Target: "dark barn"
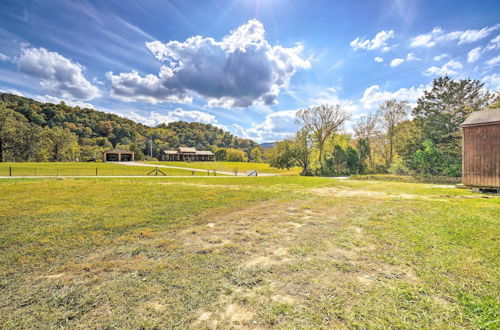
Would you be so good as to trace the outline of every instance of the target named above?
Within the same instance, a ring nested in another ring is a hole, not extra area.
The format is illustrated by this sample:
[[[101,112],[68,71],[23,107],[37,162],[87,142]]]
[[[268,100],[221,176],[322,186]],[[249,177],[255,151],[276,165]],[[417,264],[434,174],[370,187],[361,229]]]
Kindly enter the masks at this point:
[[[500,109],[494,109],[475,112],[462,124],[463,138],[462,182],[466,186],[485,188],[492,188],[496,189],[500,188]]]

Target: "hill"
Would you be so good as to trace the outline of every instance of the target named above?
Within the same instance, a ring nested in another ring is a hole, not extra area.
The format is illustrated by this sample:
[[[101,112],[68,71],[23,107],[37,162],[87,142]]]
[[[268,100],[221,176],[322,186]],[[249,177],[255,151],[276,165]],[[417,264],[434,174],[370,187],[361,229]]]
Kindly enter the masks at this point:
[[[158,158],[162,149],[175,148],[181,146],[188,146],[215,151],[227,148],[242,149],[251,160],[251,150],[257,146],[254,141],[237,137],[226,131],[213,125],[200,123],[174,122],[153,127],[141,124],[120,116],[88,108],[72,107],[65,104],[42,103],[32,99],[4,93],[0,93],[0,161],[50,161],[85,160],[99,157],[100,152],[104,149],[116,147],[134,150],[140,159],[143,153],[149,154],[151,142],[153,157]]]

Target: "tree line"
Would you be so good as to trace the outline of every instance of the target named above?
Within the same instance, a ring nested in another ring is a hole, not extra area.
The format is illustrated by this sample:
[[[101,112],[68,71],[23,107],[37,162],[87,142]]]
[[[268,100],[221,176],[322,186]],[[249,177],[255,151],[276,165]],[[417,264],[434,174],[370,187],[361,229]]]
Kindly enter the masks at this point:
[[[218,160],[245,161],[260,161],[263,153],[253,140],[239,138],[226,131],[213,125],[198,123],[176,122],[150,127],[116,115],[87,108],[71,107],[63,103],[57,104],[39,102],[32,99],[4,93],[0,93],[0,161],[86,161],[100,158],[103,150],[114,148],[124,149],[136,152],[136,160],[155,158],[159,159],[162,150],[171,149],[181,146],[195,147],[200,150],[211,150],[216,154]]]
[[[375,112],[354,119],[351,133],[342,132],[341,128],[349,118],[348,113],[339,105],[322,105],[307,108],[297,111],[297,120],[302,126],[294,137],[277,143],[272,150],[269,159],[271,166],[281,168],[302,167],[301,175],[316,175],[327,176],[378,173],[390,173],[420,177],[433,176],[450,176],[455,177],[461,175],[461,136],[460,125],[472,112],[492,108],[500,108],[500,98],[498,92],[488,91],[480,81],[470,79],[454,80],[447,76],[434,79],[431,86],[417,101],[413,108],[405,101],[390,99],[383,102]]]

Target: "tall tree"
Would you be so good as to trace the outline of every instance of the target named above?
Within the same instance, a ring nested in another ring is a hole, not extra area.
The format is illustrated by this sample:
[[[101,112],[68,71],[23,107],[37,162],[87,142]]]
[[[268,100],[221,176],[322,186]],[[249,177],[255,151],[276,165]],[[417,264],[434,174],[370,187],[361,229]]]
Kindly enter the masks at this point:
[[[496,96],[484,88],[484,84],[477,80],[465,79],[456,81],[447,76],[434,79],[430,90],[425,91],[423,96],[417,100],[417,105],[413,110],[413,114],[416,126],[421,130],[422,140],[430,140],[440,152],[445,160],[450,163],[442,167],[444,171],[458,175],[460,174],[461,160],[461,137],[460,126],[472,112],[482,110],[492,102]]]
[[[359,117],[354,123],[352,127],[356,138],[360,141],[364,141],[363,144],[364,151],[368,151],[367,155],[369,160],[370,167],[373,168],[374,164],[372,155],[371,150],[371,143],[373,138],[379,134],[379,130],[378,126],[379,122],[379,113],[375,112],[370,114]]]
[[[272,156],[270,158],[270,166],[277,168],[284,168],[289,169],[294,166],[299,166],[302,168],[301,175],[308,175],[311,173],[310,168],[310,159],[313,143],[310,132],[305,128],[303,128],[297,132],[295,138],[286,139],[283,141],[277,142],[272,152]]]
[[[382,103],[379,108],[379,116],[381,123],[386,130],[386,135],[388,142],[389,149],[388,158],[386,163],[386,167],[390,167],[393,161],[394,155],[394,147],[395,129],[397,125],[401,123],[406,119],[409,112],[410,108],[407,101],[398,101],[394,99],[390,99]]]
[[[322,166],[324,146],[327,139],[332,136],[347,119],[347,112],[339,105],[321,105],[319,106],[309,107],[298,111],[297,115],[303,123],[305,129],[309,131],[312,137],[318,146],[320,167]]]

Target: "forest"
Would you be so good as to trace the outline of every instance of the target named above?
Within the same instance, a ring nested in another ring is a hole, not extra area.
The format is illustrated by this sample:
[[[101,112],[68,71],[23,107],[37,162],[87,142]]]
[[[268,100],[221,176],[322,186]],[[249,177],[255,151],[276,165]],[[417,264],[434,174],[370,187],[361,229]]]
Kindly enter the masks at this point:
[[[159,158],[161,150],[187,146],[213,151],[219,160],[260,161],[260,149],[255,141],[239,138],[224,130],[210,124],[177,122],[150,127],[116,115],[87,108],[71,107],[62,102],[59,104],[43,103],[27,98],[0,92],[0,161],[15,161],[19,162],[36,161],[86,161],[100,159],[102,151],[114,147],[134,151],[137,160],[153,158]]]
[[[349,118],[349,114],[339,105],[324,105],[311,107],[297,111],[297,120],[303,125],[294,137],[277,143],[269,156],[271,166],[281,168],[302,167],[302,175],[332,176],[360,174],[390,173],[398,175],[411,175],[418,178],[424,178],[433,176],[456,177],[461,176],[461,143],[462,139],[460,125],[472,112],[492,108],[500,108],[500,98],[498,92],[487,90],[480,81],[468,79],[454,80],[448,76],[435,78],[431,85],[417,101],[416,105],[412,107],[408,102],[394,99],[384,100],[377,111],[354,118]],[[352,133],[348,134],[342,129],[348,119],[352,119]]]

